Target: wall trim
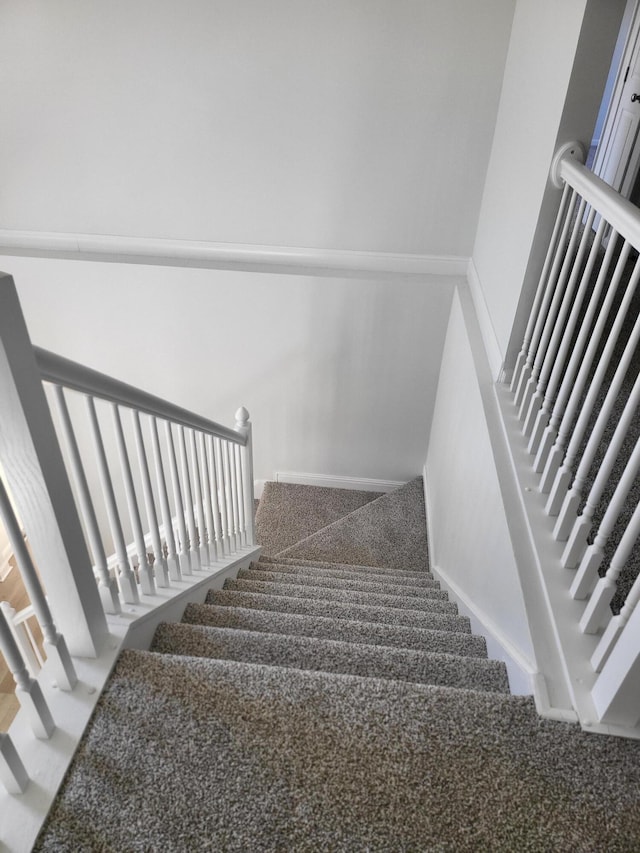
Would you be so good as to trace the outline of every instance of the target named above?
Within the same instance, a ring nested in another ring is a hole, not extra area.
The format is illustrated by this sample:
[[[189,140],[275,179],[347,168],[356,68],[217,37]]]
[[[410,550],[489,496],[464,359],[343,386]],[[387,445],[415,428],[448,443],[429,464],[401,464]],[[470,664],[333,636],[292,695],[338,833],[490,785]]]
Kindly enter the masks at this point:
[[[343,273],[377,275],[399,274],[410,275],[466,276],[469,261],[467,257],[278,246],[211,242],[111,235],[24,231],[0,229],[0,254],[22,256],[39,257],[216,269],[244,269],[267,272],[272,271],[295,273]]]
[[[502,371],[504,360],[486,301],[480,278],[476,267],[473,258],[469,258],[467,273],[467,279],[472,298],[484,345],[494,381],[498,380]]]
[[[402,481],[386,480],[306,473],[290,472],[275,472],[274,477],[275,482],[287,483],[343,489],[358,490],[376,492],[390,492],[406,484]]]

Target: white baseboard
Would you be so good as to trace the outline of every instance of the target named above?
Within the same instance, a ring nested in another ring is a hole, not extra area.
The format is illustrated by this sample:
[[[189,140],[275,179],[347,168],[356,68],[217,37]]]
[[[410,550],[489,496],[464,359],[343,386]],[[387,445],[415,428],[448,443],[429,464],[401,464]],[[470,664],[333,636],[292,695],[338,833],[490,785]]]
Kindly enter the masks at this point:
[[[403,486],[405,482],[385,480],[305,473],[293,472],[275,472],[274,478],[276,482],[344,489],[387,493]]]
[[[267,480],[254,480],[254,499],[259,500],[262,496],[263,491]]]

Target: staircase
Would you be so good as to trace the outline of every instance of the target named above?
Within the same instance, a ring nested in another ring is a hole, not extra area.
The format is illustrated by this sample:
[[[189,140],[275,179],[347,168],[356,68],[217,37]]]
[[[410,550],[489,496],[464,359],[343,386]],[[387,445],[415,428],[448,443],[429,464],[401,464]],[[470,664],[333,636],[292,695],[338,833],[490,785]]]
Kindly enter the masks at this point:
[[[640,743],[587,735],[574,726],[538,718],[531,698],[509,696],[505,664],[487,659],[485,640],[471,633],[469,620],[459,614],[428,569],[421,479],[387,495],[269,484],[256,516],[258,534],[268,553],[199,603],[187,606],[181,623],[160,625],[149,651],[129,650],[122,652],[35,849],[44,851],[357,850],[634,850],[640,845]]]

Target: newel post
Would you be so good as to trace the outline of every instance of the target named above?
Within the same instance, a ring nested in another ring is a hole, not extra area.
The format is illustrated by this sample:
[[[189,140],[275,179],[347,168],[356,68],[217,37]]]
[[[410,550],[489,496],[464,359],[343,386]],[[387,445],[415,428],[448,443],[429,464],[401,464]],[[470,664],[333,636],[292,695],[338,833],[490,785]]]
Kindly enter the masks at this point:
[[[76,506],[13,279],[8,275],[0,273],[0,463],[18,515],[24,528],[55,619],[66,640],[70,654],[91,657],[98,655],[108,630]]]
[[[253,462],[252,433],[252,425],[249,419],[249,411],[244,407],[237,409],[236,416],[235,430],[246,439],[246,445],[241,446],[242,474],[246,531],[247,545],[252,546],[256,544],[254,514],[254,485]]]

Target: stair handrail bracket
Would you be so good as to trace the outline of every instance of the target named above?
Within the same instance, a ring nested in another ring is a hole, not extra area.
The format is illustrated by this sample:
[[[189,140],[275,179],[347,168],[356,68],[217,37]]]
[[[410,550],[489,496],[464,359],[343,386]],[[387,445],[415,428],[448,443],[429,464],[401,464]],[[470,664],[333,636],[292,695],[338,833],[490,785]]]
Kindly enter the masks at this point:
[[[519,488],[528,537],[569,692],[583,728],[640,739],[640,708],[635,700],[640,659],[640,579],[628,560],[640,535],[640,502],[628,521],[622,512],[640,467],[640,443],[631,440],[631,428],[640,408],[640,377],[636,377],[633,356],[640,342],[640,210],[583,165],[584,149],[579,142],[567,142],[555,152],[549,178],[562,193],[527,325],[509,386],[496,386],[514,476]],[[600,452],[605,439],[607,453]]]

